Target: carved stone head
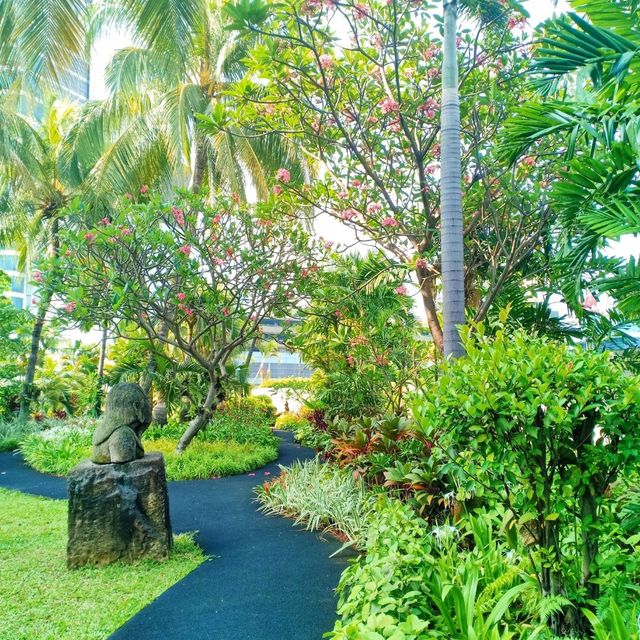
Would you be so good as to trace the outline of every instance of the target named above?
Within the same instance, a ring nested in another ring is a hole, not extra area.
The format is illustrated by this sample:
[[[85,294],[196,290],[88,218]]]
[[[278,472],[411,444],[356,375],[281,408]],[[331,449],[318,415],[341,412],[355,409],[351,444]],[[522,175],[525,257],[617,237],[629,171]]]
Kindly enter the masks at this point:
[[[139,385],[132,383],[121,383],[114,386],[109,392],[106,399],[105,413],[96,430],[93,437],[93,451],[92,460],[97,463],[126,462],[142,457],[144,453],[140,437],[152,421],[152,410],[149,400]]]

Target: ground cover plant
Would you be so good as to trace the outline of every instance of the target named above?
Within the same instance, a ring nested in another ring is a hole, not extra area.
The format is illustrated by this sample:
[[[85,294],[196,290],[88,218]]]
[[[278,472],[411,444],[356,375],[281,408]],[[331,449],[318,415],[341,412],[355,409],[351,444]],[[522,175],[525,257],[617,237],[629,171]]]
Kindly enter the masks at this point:
[[[252,471],[278,458],[279,441],[264,424],[263,418],[261,426],[241,423],[226,414],[220,420],[219,430],[213,428],[205,430],[187,451],[177,455],[175,445],[183,430],[183,424],[170,424],[165,427],[153,427],[144,434],[143,443],[146,451],[161,451],[164,455],[168,480],[201,479],[231,475]],[[80,421],[49,421],[46,428],[30,434],[21,441],[20,450],[28,464],[39,471],[56,475],[65,475],[82,460],[90,457],[92,435],[95,428],[95,419]]]
[[[0,599],[3,604],[0,613],[0,637],[18,640],[103,640],[141,609],[173,584],[185,576],[206,559],[188,534],[177,535],[171,557],[164,563],[144,561],[131,565],[116,564],[103,568],[86,568],[73,571],[66,571],[66,535],[67,501],[40,498],[0,489]]]
[[[281,515],[293,518],[295,522],[311,530],[322,530],[332,532],[353,545],[362,545],[367,525],[368,514],[371,508],[371,497],[362,481],[355,479],[351,473],[321,463],[318,458],[309,461],[296,463],[288,467],[281,467],[280,475],[257,489],[257,497],[263,512],[270,515]]]

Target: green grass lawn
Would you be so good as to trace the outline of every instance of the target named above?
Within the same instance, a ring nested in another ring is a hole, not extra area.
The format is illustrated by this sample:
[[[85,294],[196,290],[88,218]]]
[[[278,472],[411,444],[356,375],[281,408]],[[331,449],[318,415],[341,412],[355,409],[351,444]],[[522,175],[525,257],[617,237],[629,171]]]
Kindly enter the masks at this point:
[[[66,569],[66,533],[67,501],[35,497],[0,489],[0,640],[103,640],[141,609],[205,560],[203,553],[187,535],[176,536],[172,557],[164,563],[145,561],[130,565],[115,564],[101,569],[89,568],[70,571]]]
[[[232,441],[195,441],[180,455],[175,454],[176,440],[165,438],[151,440],[144,440],[145,452],[160,451],[164,455],[168,480],[202,479],[232,475],[248,472],[261,467],[278,458],[278,447],[249,443],[239,443]],[[59,439],[44,438],[41,433],[29,436],[22,442],[21,450],[27,463],[36,470],[46,473],[64,476],[78,463],[91,455],[90,434],[77,435],[73,434]]]

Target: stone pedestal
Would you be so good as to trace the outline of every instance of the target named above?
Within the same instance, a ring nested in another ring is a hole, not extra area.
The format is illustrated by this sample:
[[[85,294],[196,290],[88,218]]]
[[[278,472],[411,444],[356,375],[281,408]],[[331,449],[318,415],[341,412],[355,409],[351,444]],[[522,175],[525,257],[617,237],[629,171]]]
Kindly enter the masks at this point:
[[[163,455],[159,453],[150,453],[140,459],[120,464],[96,464],[86,459],[70,471],[68,478],[68,531],[67,562],[69,569],[87,565],[102,566],[118,561],[130,562],[144,558],[163,560],[169,556],[172,540],[166,478]]]

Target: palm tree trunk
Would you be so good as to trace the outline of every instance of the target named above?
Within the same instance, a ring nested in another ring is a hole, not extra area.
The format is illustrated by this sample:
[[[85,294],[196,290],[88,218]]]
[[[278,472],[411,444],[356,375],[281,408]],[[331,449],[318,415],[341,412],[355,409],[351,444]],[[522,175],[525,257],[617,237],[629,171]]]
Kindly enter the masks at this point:
[[[37,365],[42,333],[46,318],[46,315],[51,305],[52,295],[51,291],[46,291],[43,298],[40,299],[35,323],[32,331],[30,352],[22,390],[20,399],[19,420],[24,421],[28,420],[34,389],[34,382]],[[51,213],[53,217],[51,225],[50,236],[50,243],[49,252],[53,257],[57,257],[59,250],[59,221],[56,216],[58,211],[53,210]]]
[[[212,376],[209,383],[208,392],[204,404],[199,409],[197,414],[190,423],[180,439],[176,449],[177,453],[182,453],[201,429],[209,422],[212,412],[224,399],[224,393],[222,385],[222,380],[217,376]]]
[[[106,326],[102,331],[97,376],[97,388],[95,410],[96,415],[100,415],[103,395],[104,379],[104,370],[106,357],[107,341],[108,334]]]
[[[205,175],[207,161],[205,144],[202,137],[199,133],[195,133],[195,164],[193,176],[192,178],[191,189],[193,193],[198,193],[202,187]]]
[[[463,236],[461,171],[460,113],[458,87],[458,69],[456,44],[457,30],[457,0],[443,0],[444,28],[442,75],[441,144],[442,151],[441,186],[441,250],[443,301],[443,336],[445,357],[459,357],[465,353],[457,328],[465,323]]]
[[[46,316],[50,306],[51,300],[51,295],[47,295],[44,299],[41,299],[38,306],[38,310],[31,336],[31,346],[20,399],[19,420],[24,421],[28,420],[34,389],[34,382],[38,359],[41,338]]]

